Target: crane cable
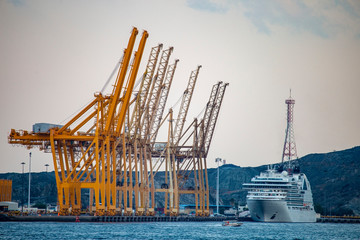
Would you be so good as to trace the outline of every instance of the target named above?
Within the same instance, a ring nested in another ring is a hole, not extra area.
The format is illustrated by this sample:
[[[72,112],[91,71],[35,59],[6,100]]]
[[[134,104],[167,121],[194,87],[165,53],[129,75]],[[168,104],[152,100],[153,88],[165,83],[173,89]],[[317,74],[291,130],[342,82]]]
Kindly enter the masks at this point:
[[[113,77],[115,73],[118,69],[121,63],[122,59],[120,59],[117,63],[111,74],[106,82],[103,87],[101,91],[102,95],[103,93],[110,81]],[[91,100],[89,101],[78,109],[78,110],[69,115],[69,116],[60,122],[60,124],[64,122],[74,115],[79,112],[93,100]],[[141,82],[141,81],[145,76],[143,75],[139,77],[135,84],[135,89]]]
[[[182,101],[183,95],[183,93],[179,98],[174,105],[173,104],[171,108],[174,109],[179,103],[181,99]]]
[[[122,58],[120,58],[118,62],[117,62],[115,67],[110,75],[108,79],[105,83],[101,91],[101,93],[102,95],[108,85],[110,81],[113,77],[115,73],[118,69],[122,61]],[[87,104],[82,105],[79,109],[75,111],[66,118],[60,122],[60,124],[64,123],[67,120],[73,116],[77,113],[81,111],[84,107],[88,105],[93,100],[91,100],[86,103]]]
[[[66,118],[59,123],[60,125],[70,118],[74,116],[75,114],[80,112],[84,107],[90,104],[93,100],[88,101],[86,104],[85,104],[81,106],[78,110],[75,111]]]
[[[121,63],[122,59],[121,57],[120,59],[117,63],[114,69],[110,75],[108,79],[104,85],[101,91],[102,95],[103,93],[110,81],[113,77],[116,71],[119,67]],[[75,111],[66,118],[60,122],[60,124],[64,123],[67,120],[73,116],[77,113],[79,112],[93,100],[91,100],[86,103],[87,104],[82,105],[79,109]]]
[[[103,93],[110,81],[113,77],[115,73],[119,67],[122,61],[122,57],[117,63],[114,69],[110,75],[108,79],[104,85],[101,91],[102,95]]]
[[[144,74],[140,76],[136,82],[135,81],[134,89],[136,89],[141,82],[145,77],[146,74],[144,72]]]
[[[206,104],[205,106],[197,116],[196,118],[199,119],[199,116],[202,115],[206,108]]]

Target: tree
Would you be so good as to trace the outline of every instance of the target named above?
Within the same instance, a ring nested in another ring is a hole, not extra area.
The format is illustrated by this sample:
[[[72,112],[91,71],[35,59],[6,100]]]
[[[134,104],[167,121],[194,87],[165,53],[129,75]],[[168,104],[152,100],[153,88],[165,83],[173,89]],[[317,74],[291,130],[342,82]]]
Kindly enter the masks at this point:
[[[323,215],[324,215],[324,210],[322,206],[318,203],[315,203],[314,206],[315,212],[320,214]]]
[[[32,207],[40,209],[46,209],[46,204],[37,202],[36,204],[32,206]]]

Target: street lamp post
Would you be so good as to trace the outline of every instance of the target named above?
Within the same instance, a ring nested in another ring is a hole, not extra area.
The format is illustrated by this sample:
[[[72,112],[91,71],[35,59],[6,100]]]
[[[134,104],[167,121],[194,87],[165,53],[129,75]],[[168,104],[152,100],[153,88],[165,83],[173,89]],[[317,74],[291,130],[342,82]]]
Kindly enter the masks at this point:
[[[28,194],[28,210],[30,207],[30,194],[31,178],[31,151],[29,154],[29,179]]]
[[[23,214],[24,199],[24,168],[25,162],[20,163],[22,164],[22,212]]]
[[[217,215],[218,213],[219,215],[219,163],[223,160],[220,158],[216,158],[215,161],[217,164],[217,182],[216,197]]]

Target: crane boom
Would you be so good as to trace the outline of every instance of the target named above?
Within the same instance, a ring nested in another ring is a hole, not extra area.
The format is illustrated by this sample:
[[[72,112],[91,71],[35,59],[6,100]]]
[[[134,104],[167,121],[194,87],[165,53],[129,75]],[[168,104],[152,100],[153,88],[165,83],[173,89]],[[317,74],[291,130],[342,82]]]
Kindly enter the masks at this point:
[[[200,148],[203,152],[205,158],[207,156],[212,139],[216,124],[221,106],[225,92],[226,88],[229,84],[220,82],[213,86],[213,87],[208,104],[207,103],[207,108],[204,114],[203,122],[203,126],[201,131],[200,138],[201,147]]]
[[[144,31],[139,46],[138,50],[135,54],[135,60],[131,73],[127,88],[126,89],[123,100],[123,104],[121,107],[117,123],[116,131],[118,136],[120,135],[123,124],[125,118],[125,114],[128,109],[131,94],[132,94],[133,89],[138,70],[141,60],[144,49],[148,35],[147,31]]]
[[[159,98],[163,81],[171,54],[173,50],[173,46],[168,49],[163,51],[161,57],[157,72],[155,76],[155,80],[152,83],[149,98],[147,103],[146,110],[142,123],[142,137],[147,138],[145,139],[149,140],[150,136],[149,134],[154,122],[154,117],[158,107],[159,103]]]
[[[140,121],[142,116],[144,112],[146,102],[153,77],[158,59],[159,54],[161,49],[162,49],[163,44],[158,44],[158,45],[152,48],[150,54],[144,77],[143,77],[138,93],[136,97],[136,101],[134,109],[131,117],[130,126],[130,131],[134,136],[137,135],[140,128]]]
[[[221,81],[214,85],[213,85],[209,99],[208,104],[207,102],[205,113],[204,111],[204,116],[201,123],[202,125],[202,127],[200,129],[200,138],[201,142],[199,146],[204,147],[205,142],[205,137],[207,134],[209,127],[209,122],[213,115],[216,103],[216,99],[218,95],[219,90],[222,83]]]
[[[176,147],[179,143],[182,132],[186,119],[186,118],[191,100],[197,79],[201,65],[199,65],[196,70],[193,70],[190,75],[187,88],[186,89],[183,94],[182,100],[175,126],[174,131],[174,138],[173,143],[174,143]]]
[[[122,68],[119,69],[119,73],[117,78],[116,83],[111,100],[107,115],[106,123],[105,128],[105,132],[107,132],[110,130],[110,126],[113,122],[114,116],[118,102],[126,74],[132,51],[138,31],[135,27],[133,29],[128,45],[127,49],[125,51],[122,67]]]
[[[163,84],[159,100],[159,104],[158,108],[156,112],[154,124],[152,127],[150,134],[150,138],[152,142],[156,142],[156,137],[159,129],[163,114],[167,100],[169,92],[178,61],[180,60],[176,59],[174,64],[170,65],[169,66],[167,72],[166,77]]]

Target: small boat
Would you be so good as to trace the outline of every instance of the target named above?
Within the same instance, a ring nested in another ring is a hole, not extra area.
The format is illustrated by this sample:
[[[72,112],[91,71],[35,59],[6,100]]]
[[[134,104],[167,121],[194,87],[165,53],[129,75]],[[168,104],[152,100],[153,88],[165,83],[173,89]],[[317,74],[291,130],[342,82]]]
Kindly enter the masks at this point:
[[[238,227],[242,225],[243,224],[242,222],[232,221],[223,221],[222,227],[223,226]]]

